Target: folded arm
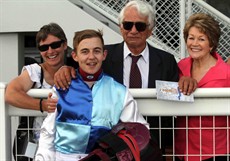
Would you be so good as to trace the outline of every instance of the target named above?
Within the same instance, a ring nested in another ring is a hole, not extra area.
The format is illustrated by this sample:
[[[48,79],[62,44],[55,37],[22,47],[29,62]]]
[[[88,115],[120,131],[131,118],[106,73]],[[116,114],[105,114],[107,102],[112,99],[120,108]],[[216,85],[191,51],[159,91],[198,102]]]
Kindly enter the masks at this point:
[[[7,86],[5,94],[5,99],[6,103],[13,105],[13,106],[25,109],[36,110],[40,110],[40,98],[34,98],[28,95],[27,93],[32,87],[34,82],[32,82],[28,73],[25,69],[21,74],[10,82]],[[55,109],[50,108],[49,110],[48,107],[49,106],[51,107],[54,106],[52,105],[57,103],[57,100],[52,100],[49,102],[45,99],[44,98],[42,102],[42,107],[43,111],[54,112]]]
[[[149,125],[142,115],[139,111],[138,106],[137,108],[137,103],[134,99],[129,91],[127,91],[126,98],[123,111],[122,112],[120,119],[123,122],[138,122],[144,124],[149,130]]]

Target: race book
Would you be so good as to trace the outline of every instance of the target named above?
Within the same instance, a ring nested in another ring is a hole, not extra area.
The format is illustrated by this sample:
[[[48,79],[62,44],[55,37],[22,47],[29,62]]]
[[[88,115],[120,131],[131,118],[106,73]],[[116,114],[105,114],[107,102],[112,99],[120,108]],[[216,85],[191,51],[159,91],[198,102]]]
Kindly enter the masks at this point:
[[[157,99],[164,100],[174,101],[189,102],[194,102],[194,95],[192,94],[188,95],[184,95],[184,94],[180,92],[178,84],[178,82],[164,81],[156,80],[156,85]]]

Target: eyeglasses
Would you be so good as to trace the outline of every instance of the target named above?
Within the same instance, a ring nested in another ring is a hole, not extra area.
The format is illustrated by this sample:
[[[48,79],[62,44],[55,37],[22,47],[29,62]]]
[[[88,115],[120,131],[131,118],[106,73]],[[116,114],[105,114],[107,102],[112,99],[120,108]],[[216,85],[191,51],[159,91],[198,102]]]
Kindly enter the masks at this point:
[[[139,33],[140,32],[145,31],[147,26],[148,26],[146,23],[142,22],[133,22],[125,21],[121,24],[123,24],[123,28],[126,30],[131,30],[133,26],[134,24],[136,29]]]
[[[49,48],[50,47],[53,49],[55,49],[59,48],[64,41],[65,40],[59,40],[61,41],[57,41],[50,44],[47,44],[39,46],[38,45],[38,49],[42,52],[47,51]]]

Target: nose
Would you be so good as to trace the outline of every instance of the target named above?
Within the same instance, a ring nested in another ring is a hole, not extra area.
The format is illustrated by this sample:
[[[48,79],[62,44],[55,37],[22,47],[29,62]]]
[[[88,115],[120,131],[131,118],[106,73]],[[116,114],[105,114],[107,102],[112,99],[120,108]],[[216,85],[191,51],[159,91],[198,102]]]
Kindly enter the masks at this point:
[[[49,45],[49,47],[47,51],[49,53],[53,52],[54,48],[53,50]]]
[[[198,39],[194,39],[192,42],[193,45],[197,45],[198,43]]]
[[[95,57],[94,53],[92,52],[94,51],[90,51],[89,53],[89,57],[90,59],[94,59]]]
[[[133,25],[130,31],[135,33],[138,32],[135,25]]]

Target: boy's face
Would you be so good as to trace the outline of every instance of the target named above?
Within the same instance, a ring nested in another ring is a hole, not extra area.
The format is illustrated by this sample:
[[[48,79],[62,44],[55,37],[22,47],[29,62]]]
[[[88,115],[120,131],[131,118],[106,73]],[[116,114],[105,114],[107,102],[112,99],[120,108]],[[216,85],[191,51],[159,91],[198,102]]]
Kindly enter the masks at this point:
[[[105,50],[104,52],[103,49],[102,43],[100,39],[96,37],[92,38],[89,38],[82,40],[76,48],[77,49],[77,53],[76,54],[73,50],[72,55],[73,59],[78,62],[81,69],[85,72],[89,74],[93,74],[95,73],[101,68],[102,64],[102,63],[105,59],[107,54]]]

